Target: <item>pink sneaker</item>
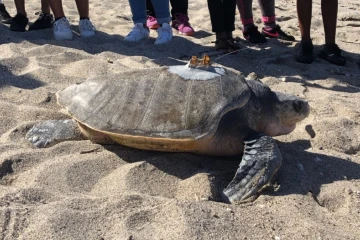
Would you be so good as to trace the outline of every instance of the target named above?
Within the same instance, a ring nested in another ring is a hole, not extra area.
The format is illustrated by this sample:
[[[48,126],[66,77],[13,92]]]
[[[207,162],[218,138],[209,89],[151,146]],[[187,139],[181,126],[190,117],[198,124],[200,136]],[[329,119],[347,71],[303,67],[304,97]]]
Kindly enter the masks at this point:
[[[189,18],[185,14],[177,13],[176,15],[175,13],[175,18],[172,22],[172,27],[176,29],[181,34],[186,36],[190,36],[194,34],[194,30],[191,26],[189,22]]]
[[[147,20],[147,26],[150,30],[151,29],[155,30],[159,28],[161,26],[157,23],[157,19],[155,17],[148,15]]]

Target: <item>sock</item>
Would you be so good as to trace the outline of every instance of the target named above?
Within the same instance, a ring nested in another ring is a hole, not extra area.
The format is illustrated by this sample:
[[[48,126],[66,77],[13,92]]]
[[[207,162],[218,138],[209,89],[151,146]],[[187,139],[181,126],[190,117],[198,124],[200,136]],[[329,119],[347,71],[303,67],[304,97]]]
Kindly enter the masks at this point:
[[[80,17],[80,20],[84,20],[85,19],[89,20],[89,17]]]
[[[275,16],[263,16],[262,19],[266,28],[276,28],[276,20]]]
[[[64,15],[63,17],[55,18],[55,21],[59,21],[58,20],[65,17]]]

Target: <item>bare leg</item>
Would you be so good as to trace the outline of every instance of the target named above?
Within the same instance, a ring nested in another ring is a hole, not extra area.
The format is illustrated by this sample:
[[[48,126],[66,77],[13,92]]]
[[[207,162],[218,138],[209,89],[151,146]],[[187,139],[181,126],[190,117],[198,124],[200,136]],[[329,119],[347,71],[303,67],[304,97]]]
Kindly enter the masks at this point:
[[[52,11],[53,11],[55,19],[56,18],[60,18],[65,16],[63,9],[62,2],[62,0],[48,0],[48,2],[50,5]]]
[[[16,8],[18,14],[19,13],[25,16],[27,16],[25,9],[25,1],[23,0],[15,0],[15,2],[14,0],[15,4]]]
[[[48,0],[41,0],[41,9],[43,13],[51,14],[50,13],[50,6]]]
[[[323,22],[325,35],[325,44],[329,45],[331,44],[335,44],[336,27],[337,21],[338,4],[338,0],[322,0],[321,2],[321,6]]]
[[[80,18],[89,18],[89,0],[76,0],[76,3],[78,10]]]
[[[297,0],[297,8],[298,18],[301,36],[303,41],[304,40],[307,41],[307,40],[311,40],[310,33],[311,22],[312,12],[312,0]]]

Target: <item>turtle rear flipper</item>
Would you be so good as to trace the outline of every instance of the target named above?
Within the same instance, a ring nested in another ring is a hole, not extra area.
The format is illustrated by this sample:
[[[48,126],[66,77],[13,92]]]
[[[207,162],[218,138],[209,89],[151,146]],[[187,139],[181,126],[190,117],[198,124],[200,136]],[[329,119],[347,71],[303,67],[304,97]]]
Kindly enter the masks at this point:
[[[40,148],[49,147],[55,144],[63,141],[72,140],[78,140],[82,139],[77,124],[74,120],[70,119],[64,120],[50,120],[38,123],[33,126],[26,135],[26,139],[35,146]]]
[[[260,134],[256,134],[244,141],[245,145],[244,153],[242,160],[234,178],[226,188],[224,192],[227,201],[233,203],[237,201],[241,201],[246,199],[257,193],[261,188],[269,182],[280,166],[282,161],[281,154],[274,140],[268,136]]]

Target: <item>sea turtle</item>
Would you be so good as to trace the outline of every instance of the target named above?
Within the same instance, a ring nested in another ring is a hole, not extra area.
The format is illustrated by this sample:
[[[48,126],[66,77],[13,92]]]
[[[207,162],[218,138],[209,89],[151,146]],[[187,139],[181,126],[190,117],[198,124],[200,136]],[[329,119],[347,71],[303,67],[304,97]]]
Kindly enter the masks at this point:
[[[25,137],[37,147],[45,147],[61,141],[76,139],[81,134],[92,141],[103,144],[114,142],[139,149],[176,152],[189,152],[208,155],[226,156],[243,154],[241,162],[234,178],[223,192],[226,200],[230,202],[241,201],[253,195],[269,181],[281,165],[282,159],[280,152],[272,136],[287,134],[293,131],[297,122],[301,121],[309,115],[310,108],[307,102],[293,95],[272,91],[260,81],[248,81],[233,71],[211,65],[204,61],[200,64],[192,61],[188,65],[183,65],[136,70],[105,77],[93,77],[80,84],[71,86],[57,93],[58,103],[65,108],[74,120],[51,120],[35,124]]]

